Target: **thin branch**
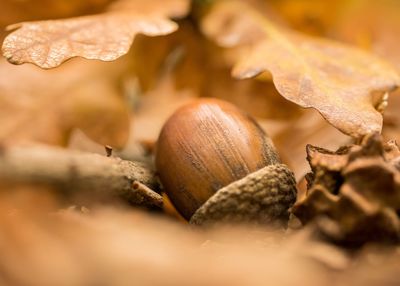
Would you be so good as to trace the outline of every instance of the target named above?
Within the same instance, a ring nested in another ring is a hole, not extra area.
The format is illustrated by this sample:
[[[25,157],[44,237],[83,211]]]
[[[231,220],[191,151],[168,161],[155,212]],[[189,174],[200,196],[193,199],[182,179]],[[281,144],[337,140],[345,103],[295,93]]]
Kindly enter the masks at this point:
[[[132,186],[135,191],[134,193],[133,191],[133,195],[135,195],[138,197],[134,200],[141,203],[142,201],[142,204],[150,206],[154,206],[158,208],[163,208],[163,198],[159,194],[155,192],[145,185],[138,181],[134,181],[132,185]]]
[[[108,157],[97,154],[76,151],[54,147],[44,146],[31,146],[27,147],[2,147],[0,154],[0,182],[44,184],[53,186],[67,196],[88,195],[95,201],[107,197],[120,197],[132,204],[150,207],[162,207],[162,197],[154,191],[158,189],[158,183],[153,172],[142,164],[113,157]]]

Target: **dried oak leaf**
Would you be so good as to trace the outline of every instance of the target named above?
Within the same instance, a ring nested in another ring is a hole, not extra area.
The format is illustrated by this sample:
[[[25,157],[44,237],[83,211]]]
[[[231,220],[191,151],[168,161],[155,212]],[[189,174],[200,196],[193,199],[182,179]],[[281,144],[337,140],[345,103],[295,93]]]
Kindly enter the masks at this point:
[[[19,29],[5,38],[2,49],[3,54],[12,64],[32,63],[42,68],[54,68],[70,58],[79,56],[89,59],[97,59],[105,61],[112,61],[127,53],[136,35],[140,33],[150,36],[164,35],[174,32],[177,28],[177,24],[167,18],[184,16],[188,12],[189,0],[170,0],[166,1],[158,0],[146,1],[133,0],[116,3],[114,9],[102,14],[65,19],[33,22],[25,22],[9,26],[8,30]]]
[[[220,45],[226,47],[242,47],[247,48],[238,59],[232,71],[233,76],[242,79],[256,76],[264,72],[271,72],[275,86],[281,95],[287,99],[303,107],[317,109],[327,121],[346,134],[357,137],[374,132],[379,132],[382,127],[382,115],[375,109],[380,109],[385,98],[384,94],[396,88],[400,83],[400,76],[391,65],[368,53],[339,43],[323,39],[310,37],[278,26],[250,6],[243,2],[237,1],[216,1],[202,21],[202,31]]]
[[[371,241],[382,242],[400,242],[400,220],[399,216],[400,204],[400,171],[396,167],[393,159],[399,158],[399,149],[392,141],[384,145],[379,135],[375,134],[366,137],[360,146],[349,146],[334,152],[311,146],[307,148],[308,157],[313,173],[312,185],[306,196],[295,204],[292,211],[303,223],[316,222],[318,228],[324,235],[337,242],[355,246]]]
[[[400,5],[400,1],[386,0],[379,1],[355,1],[356,3],[352,5],[348,5],[344,7],[341,17],[337,20],[335,25],[331,26],[330,36],[348,43],[354,44],[366,50],[371,51],[391,62],[400,72],[400,52],[398,48],[400,41],[399,35],[400,31],[400,19],[399,15]],[[400,115],[398,111],[400,107],[400,92],[397,90],[394,94],[390,96],[389,103],[384,115],[384,121],[383,134],[385,138],[395,139],[400,143]]]

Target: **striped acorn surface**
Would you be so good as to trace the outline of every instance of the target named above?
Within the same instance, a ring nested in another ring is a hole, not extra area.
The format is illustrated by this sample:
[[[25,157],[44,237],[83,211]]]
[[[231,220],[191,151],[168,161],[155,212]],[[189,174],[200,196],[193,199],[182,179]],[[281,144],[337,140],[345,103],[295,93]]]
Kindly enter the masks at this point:
[[[264,170],[268,173],[276,174],[274,166],[286,169],[281,173],[286,179],[282,180],[282,184],[290,183],[290,187],[285,187],[284,202],[283,211],[286,218],[287,209],[294,203],[296,191],[292,172],[281,163],[271,140],[256,122],[255,120],[235,106],[222,100],[204,98],[196,100],[178,109],[166,122],[161,132],[157,143],[156,156],[156,167],[164,190],[178,211],[188,220],[203,206],[202,212],[207,213],[204,209],[206,202],[217,193],[221,189],[241,179],[241,190],[234,190],[234,203],[230,207],[233,212],[238,208],[247,208],[254,218],[255,209],[260,209],[260,213],[266,213],[263,208],[274,208],[275,206],[259,204],[260,200],[280,202],[282,195],[275,192],[281,188],[276,183],[270,193],[266,188],[272,184],[264,183],[254,184],[254,177],[249,184],[251,187],[246,186],[246,177],[255,172]],[[230,215],[226,208],[229,195],[223,194],[224,203],[218,211],[218,201],[213,203],[213,217],[226,221]],[[261,193],[273,195],[276,200],[268,200],[260,197],[260,192],[253,188],[257,185],[263,189]],[[240,206],[240,200],[238,193],[243,192],[246,199],[246,206]],[[249,199],[252,192],[258,193],[257,198]],[[268,177],[271,181],[271,175],[266,176],[258,175],[257,178]],[[235,220],[241,220],[236,215]],[[269,221],[264,217],[263,222]],[[210,221],[206,218],[201,221]],[[215,216],[216,212],[221,214]],[[196,219],[198,225],[200,220]],[[274,182],[279,178],[275,177]]]

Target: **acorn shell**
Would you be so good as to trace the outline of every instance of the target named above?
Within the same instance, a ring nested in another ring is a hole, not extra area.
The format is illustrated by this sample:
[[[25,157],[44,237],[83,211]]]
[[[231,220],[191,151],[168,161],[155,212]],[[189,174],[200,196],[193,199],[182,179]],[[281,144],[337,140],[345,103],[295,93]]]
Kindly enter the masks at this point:
[[[219,190],[200,207],[189,220],[191,224],[207,226],[213,225],[219,223],[248,223],[266,225],[270,227],[286,227],[289,217],[289,213],[288,209],[295,203],[297,191],[295,179],[291,170],[284,164],[278,164],[265,167]]]
[[[177,110],[166,122],[159,136],[156,152],[156,167],[165,191],[178,211],[188,220],[204,203],[220,189],[266,166],[279,164],[279,159],[271,140],[253,119],[232,104],[216,99],[199,99]]]

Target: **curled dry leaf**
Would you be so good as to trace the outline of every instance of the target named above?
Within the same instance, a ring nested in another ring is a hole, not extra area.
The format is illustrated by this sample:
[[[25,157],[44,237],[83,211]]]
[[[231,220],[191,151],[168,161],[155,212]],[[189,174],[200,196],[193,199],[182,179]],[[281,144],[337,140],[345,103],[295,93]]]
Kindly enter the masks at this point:
[[[333,152],[309,145],[307,149],[308,159],[313,172],[308,178],[311,186],[305,197],[297,202],[293,207],[292,211],[304,223],[315,221],[319,230],[328,237],[337,242],[355,246],[371,241],[378,242],[400,242],[400,220],[399,216],[400,202],[400,169],[397,163],[400,155],[397,145],[393,141],[384,145],[377,134],[365,137],[361,146],[349,146],[343,147]]]
[[[382,127],[382,115],[375,109],[380,107],[385,98],[384,94],[396,88],[400,83],[400,77],[391,65],[363,51],[335,42],[307,36],[279,27],[245,3],[237,1],[217,1],[202,21],[202,30],[209,37],[213,39],[220,45],[226,47],[243,47],[247,48],[234,67],[233,72],[234,76],[242,79],[256,76],[264,72],[271,72],[275,86],[281,95],[287,99],[303,107],[317,109],[327,121],[346,134],[357,137],[373,132],[379,132]]]
[[[6,37],[2,47],[3,55],[13,64],[33,63],[42,68],[54,68],[70,58],[79,56],[89,59],[97,59],[105,61],[112,61],[127,53],[135,36],[140,33],[150,36],[155,36],[169,34],[177,29],[177,24],[167,18],[172,17],[184,16],[188,12],[189,0],[173,0],[163,1],[159,0],[147,1],[134,0],[121,2],[116,8],[106,13],[88,16],[59,20],[31,22],[25,22],[9,26],[9,29],[19,29]]]

